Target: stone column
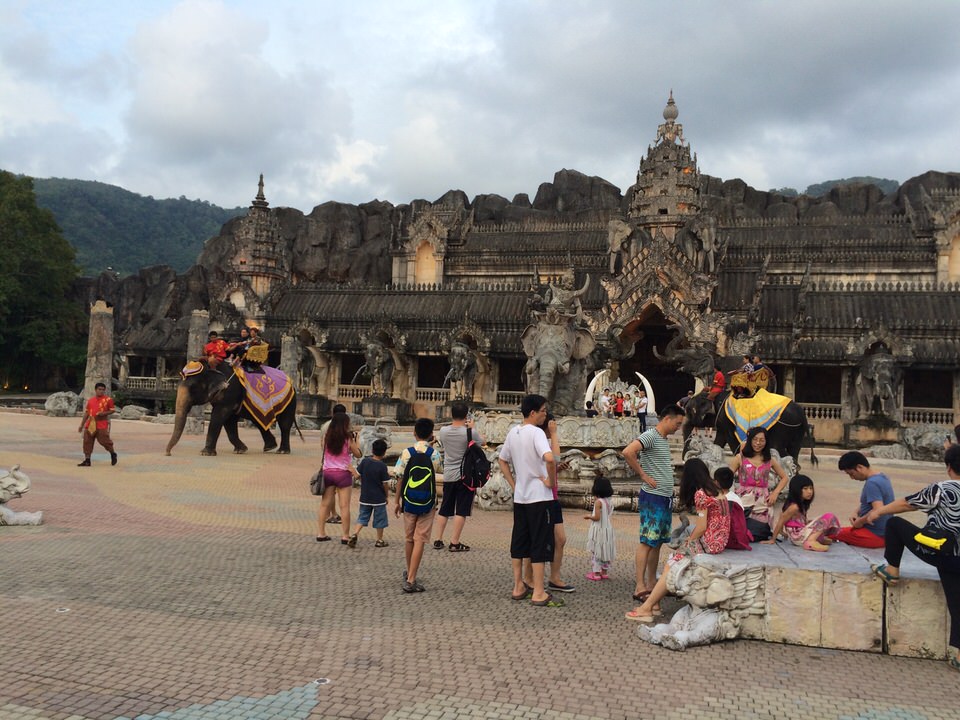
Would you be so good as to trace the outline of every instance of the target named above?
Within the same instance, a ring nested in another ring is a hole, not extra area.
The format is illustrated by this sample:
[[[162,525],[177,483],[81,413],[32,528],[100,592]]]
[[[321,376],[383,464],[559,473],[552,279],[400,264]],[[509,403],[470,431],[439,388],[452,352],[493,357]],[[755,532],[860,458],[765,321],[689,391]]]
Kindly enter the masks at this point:
[[[187,361],[193,360],[201,357],[203,353],[203,348],[206,342],[209,324],[209,312],[205,310],[192,310],[188,332],[187,353]]]
[[[285,373],[290,379],[294,386],[297,387],[298,370],[299,366],[298,340],[290,335],[284,334],[281,338],[281,356],[279,364],[279,369]]]
[[[98,300],[91,306],[86,369],[82,399],[85,401],[94,395],[96,383],[101,382],[107,386],[109,392],[111,388],[112,359],[114,348],[114,323],[113,308],[106,305],[103,300]]]
[[[857,409],[855,406],[854,374],[859,370],[856,368],[843,368],[841,372],[841,418],[844,423],[849,423],[856,419],[857,415]]]
[[[192,310],[188,331],[187,356],[187,362],[201,357],[203,353],[203,348],[206,342],[209,325],[209,312],[205,310]],[[204,406],[196,405],[189,412],[184,432],[189,435],[198,435],[204,433]]]
[[[796,368],[792,365],[784,366],[783,377],[783,385],[782,394],[787,397],[795,400],[796,394]]]
[[[954,417],[954,423],[956,424],[960,418],[960,371],[954,371],[952,375],[952,406]]]

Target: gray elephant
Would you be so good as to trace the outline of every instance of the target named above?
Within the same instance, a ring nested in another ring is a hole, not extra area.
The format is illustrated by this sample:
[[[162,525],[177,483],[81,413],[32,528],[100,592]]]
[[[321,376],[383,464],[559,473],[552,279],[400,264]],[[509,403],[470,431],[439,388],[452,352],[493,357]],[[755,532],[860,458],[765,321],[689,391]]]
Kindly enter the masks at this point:
[[[478,371],[477,359],[476,354],[469,346],[460,342],[454,342],[451,347],[448,356],[450,368],[443,382],[443,387],[450,387],[454,398],[472,400],[474,392],[474,386]]]
[[[895,364],[892,356],[885,354],[876,354],[868,357],[861,363],[855,383],[858,405],[858,418],[880,415],[893,420],[897,420],[897,404],[895,386],[897,377]]]
[[[581,360],[589,356],[596,346],[595,339],[589,330],[576,326],[569,318],[565,318],[549,309],[538,323],[527,327],[521,337],[521,343],[528,360],[525,369],[526,388],[528,393],[536,393],[551,399],[559,381],[558,375],[566,375],[570,370],[572,360]]]
[[[367,344],[364,351],[365,363],[357,372],[352,381],[354,385],[359,377],[364,374],[370,377],[371,392],[372,396],[392,396],[392,380],[394,372],[396,366],[391,351],[380,342],[372,341]]]

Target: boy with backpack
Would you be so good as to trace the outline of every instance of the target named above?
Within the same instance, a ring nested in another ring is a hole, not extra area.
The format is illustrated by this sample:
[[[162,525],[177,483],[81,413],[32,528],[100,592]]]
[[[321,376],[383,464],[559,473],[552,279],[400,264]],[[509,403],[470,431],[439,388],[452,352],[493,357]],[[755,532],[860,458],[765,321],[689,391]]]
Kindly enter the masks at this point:
[[[383,460],[387,447],[386,440],[378,439],[372,443],[372,456],[361,460],[357,469],[360,476],[360,489],[359,512],[354,531],[348,541],[348,547],[353,548],[357,547],[358,536],[363,527],[366,527],[372,516],[377,538],[375,544],[377,548],[386,547],[390,544],[383,539],[383,531],[388,525],[387,505],[388,475],[387,467]]]
[[[442,467],[439,455],[429,444],[433,434],[434,422],[428,418],[419,418],[414,425],[415,445],[403,451],[394,468],[395,474],[398,478],[395,503],[395,516],[404,516],[406,569],[404,573],[403,592],[408,593],[423,592],[425,588],[416,578],[425,545],[430,539],[435,512],[437,478],[442,476]]]
[[[434,549],[444,549],[443,536],[448,519],[453,517],[453,529],[449,548],[450,552],[463,552],[471,550],[469,546],[461,542],[461,535],[466,519],[470,517],[477,488],[482,487],[489,475],[490,464],[482,450],[483,439],[474,429],[466,403],[456,402],[451,405],[452,424],[441,428],[438,435],[443,451],[443,498],[439,509],[433,545]],[[474,456],[476,452],[482,453],[482,464]],[[484,464],[486,469],[486,478],[482,468],[477,466]]]

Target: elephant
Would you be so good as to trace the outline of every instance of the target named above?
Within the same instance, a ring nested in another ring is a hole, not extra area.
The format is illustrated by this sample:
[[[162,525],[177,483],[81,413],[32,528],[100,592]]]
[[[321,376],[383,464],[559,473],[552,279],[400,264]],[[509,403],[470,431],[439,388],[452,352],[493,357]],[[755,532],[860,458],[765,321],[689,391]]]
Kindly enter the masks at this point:
[[[682,430],[685,443],[695,428],[715,427],[715,445],[726,446],[735,454],[739,451],[740,442],[732,422],[727,416],[724,407],[730,395],[729,391],[720,394],[714,401],[707,397],[706,389],[690,399],[685,407],[686,419]],[[777,450],[782,457],[790,456],[799,464],[799,454],[804,445],[809,442],[812,464],[817,464],[818,460],[814,453],[814,443],[813,428],[808,422],[804,408],[791,399],[780,416],[778,421],[768,428],[766,433],[768,446]]]
[[[460,342],[455,342],[451,346],[448,356],[450,368],[443,382],[443,387],[450,386],[456,399],[465,399],[472,402],[474,391],[474,386],[478,371],[477,359],[476,354],[469,346]]]
[[[354,385],[361,374],[367,374],[370,378],[371,392],[372,396],[392,396],[392,380],[396,366],[393,355],[387,347],[378,341],[372,341],[367,343],[364,350],[365,363],[357,372],[352,381]]]
[[[896,369],[892,355],[877,354],[867,357],[861,364],[855,381],[858,409],[858,417],[862,419],[874,415],[884,416],[891,419],[896,419],[897,408],[896,393],[894,387],[896,383]]]
[[[174,430],[164,453],[169,456],[182,435],[189,411],[195,406],[211,403],[211,411],[205,443],[200,455],[215,456],[220,432],[224,428],[236,454],[245,453],[248,449],[238,436],[238,423],[240,419],[253,419],[243,404],[246,391],[239,379],[228,365],[220,365],[221,370],[211,370],[205,360],[197,361],[201,367],[200,371],[184,377],[177,389]],[[279,454],[290,454],[290,433],[295,424],[296,406],[296,393],[291,389],[294,397],[275,418],[281,433],[279,448],[274,434],[259,427],[264,443],[264,453],[276,449]]]
[[[667,328],[678,330],[677,334],[670,340],[664,350],[664,354],[660,354],[655,346],[652,349],[654,356],[663,361],[678,364],[681,371],[686,372],[701,380],[704,385],[710,385],[713,376],[715,362],[712,355],[702,347],[696,345],[682,349],[678,346],[685,340],[685,332],[682,325],[676,324]]]
[[[525,367],[526,388],[528,393],[540,394],[551,400],[559,382],[558,375],[565,375],[570,371],[571,361],[584,359],[592,353],[596,345],[593,334],[587,329],[576,326],[570,319],[559,316],[550,309],[537,324],[528,326],[521,336],[521,343],[528,360]]]

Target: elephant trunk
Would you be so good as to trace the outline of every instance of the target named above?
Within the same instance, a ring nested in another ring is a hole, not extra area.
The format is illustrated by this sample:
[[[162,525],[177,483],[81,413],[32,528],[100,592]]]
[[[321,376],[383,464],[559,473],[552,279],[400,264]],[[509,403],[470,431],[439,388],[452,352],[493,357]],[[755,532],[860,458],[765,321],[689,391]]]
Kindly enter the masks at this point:
[[[558,365],[556,359],[551,357],[541,358],[539,369],[539,386],[537,390],[533,390],[532,392],[548,397],[552,394],[556,374],[558,369]]]
[[[175,420],[173,432],[166,448],[165,454],[169,456],[173,448],[178,442],[182,435],[186,422],[187,416],[193,405],[192,406],[189,390],[182,382],[177,391],[175,410]]]

